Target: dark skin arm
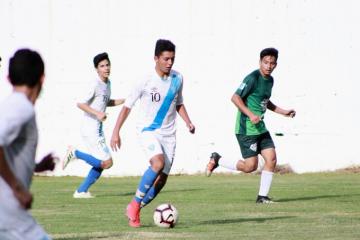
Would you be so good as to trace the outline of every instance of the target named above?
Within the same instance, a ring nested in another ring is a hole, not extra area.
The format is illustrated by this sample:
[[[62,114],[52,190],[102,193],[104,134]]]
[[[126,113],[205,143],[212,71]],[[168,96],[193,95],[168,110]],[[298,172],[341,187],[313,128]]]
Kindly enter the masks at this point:
[[[0,145],[0,175],[10,187],[12,190],[15,196],[23,208],[27,209],[31,208],[31,206],[33,199],[32,195],[18,180],[11,170],[6,161],[5,158],[4,152],[2,147]]]

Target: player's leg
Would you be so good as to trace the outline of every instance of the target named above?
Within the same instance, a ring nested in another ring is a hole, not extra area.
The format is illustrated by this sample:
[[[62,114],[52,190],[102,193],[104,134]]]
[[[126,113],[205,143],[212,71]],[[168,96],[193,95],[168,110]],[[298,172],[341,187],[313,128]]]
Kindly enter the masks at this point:
[[[163,152],[160,144],[158,140],[153,132],[142,132],[140,136],[141,144],[146,154],[150,160],[150,165],[148,169],[144,173],[141,179],[137,189],[134,197],[128,205],[126,210],[126,214],[129,220],[129,225],[132,227],[140,227],[140,205],[144,197],[153,185],[159,174],[164,167],[165,161]]]
[[[162,189],[165,185],[167,181],[168,176],[169,175],[162,172],[158,175],[158,176],[153,185],[144,197],[141,203],[141,208],[144,207],[150,203],[157,195]]]
[[[165,163],[163,168],[161,172],[158,176],[156,180],[153,185],[144,197],[141,203],[142,208],[143,207],[150,203],[157,195],[162,189],[165,185],[172,166],[175,155],[176,143],[176,138],[175,134],[170,136],[157,136],[157,138],[161,144],[162,149],[164,153],[164,157]]]
[[[88,190],[99,178],[100,177],[103,170],[102,168],[98,168],[92,167],[89,172],[87,176],[80,185],[73,195],[74,198],[94,198]]]
[[[269,133],[266,133],[262,135],[260,142],[261,151],[261,155],[263,156],[265,163],[263,169],[261,173],[261,177],[258,197],[256,202],[259,203],[272,203],[271,199],[268,196],[271,187],[273,176],[277,161],[275,147],[272,139]]]
[[[232,160],[224,158],[220,160],[221,156],[215,152],[211,154],[210,160],[207,166],[206,171],[206,176],[210,176],[213,171],[219,166],[232,170],[242,171],[243,172],[248,173],[252,172],[256,170],[258,166],[258,159],[257,155],[260,153],[257,144],[257,136],[248,136],[236,134],[236,137],[238,141],[242,155],[244,158],[244,160]]]
[[[88,137],[84,137],[84,142],[87,146],[89,150],[92,154],[88,154],[80,153],[81,157],[88,159],[85,161],[92,161],[97,164],[90,164],[92,167],[89,172],[87,176],[77,190],[74,192],[73,197],[76,198],[89,198],[93,197],[88,190],[99,178],[101,176],[103,169],[106,169],[112,166],[112,158],[109,150],[105,143],[105,138],[102,136],[98,137],[94,137],[92,138]],[[75,152],[76,156],[79,156],[79,153]]]

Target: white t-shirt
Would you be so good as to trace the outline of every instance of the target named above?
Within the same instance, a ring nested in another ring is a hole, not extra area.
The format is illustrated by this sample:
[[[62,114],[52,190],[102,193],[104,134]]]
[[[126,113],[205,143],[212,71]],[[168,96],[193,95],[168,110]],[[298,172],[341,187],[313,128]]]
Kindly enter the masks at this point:
[[[4,100],[0,105],[0,145],[4,150],[5,159],[13,173],[25,188],[29,189],[31,184],[35,162],[35,157],[38,139],[38,133],[35,115],[34,106],[23,93],[14,92]],[[39,226],[35,220],[27,210],[23,208],[15,197],[9,185],[0,176],[0,239],[50,239],[41,226]]]
[[[111,84],[109,79],[106,83],[98,78],[90,83],[86,93],[78,102],[88,104],[92,108],[96,110],[101,112],[105,112],[108,103],[110,99],[111,91]],[[82,124],[82,128],[81,131],[83,136],[99,136],[103,134],[102,122],[97,119],[94,115],[84,112],[84,116]]]
[[[183,82],[183,78],[181,74],[173,70],[172,70],[167,78],[163,79],[153,70],[152,72],[141,79],[140,80],[127,98],[124,104],[127,108],[132,108],[137,100],[140,99],[140,116],[137,124],[139,131],[154,131],[162,135],[171,135],[176,133],[176,126],[175,122],[177,113],[176,106],[183,104],[182,90]]]
[[[38,138],[38,133],[35,115],[34,106],[23,93],[14,92],[6,98],[0,105],[0,146],[2,146],[4,150],[5,158],[12,171],[21,183],[29,190],[35,165],[35,157]]]

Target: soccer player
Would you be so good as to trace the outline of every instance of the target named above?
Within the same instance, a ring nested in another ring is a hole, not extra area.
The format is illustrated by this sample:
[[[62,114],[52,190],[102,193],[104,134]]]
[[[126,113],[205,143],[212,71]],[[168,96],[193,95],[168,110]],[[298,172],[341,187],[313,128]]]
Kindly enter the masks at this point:
[[[145,206],[152,201],[165,185],[172,165],[175,154],[176,140],[176,130],[175,121],[177,112],[185,122],[191,134],[195,132],[195,127],[191,122],[183,102],[182,90],[183,86],[183,78],[180,73],[172,69],[175,58],[175,45],[169,40],[160,39],[156,41],[154,61],[155,59],[155,69],[145,76],[139,81],[126,100],[124,105],[119,115],[112,135],[111,146],[114,151],[120,150],[121,142],[119,132],[136,101],[140,99],[140,120],[137,127],[142,145],[151,166],[146,170],[141,179],[133,199],[128,205],[126,210],[126,214],[129,219],[129,225],[132,227],[140,227],[140,208]]]
[[[87,176],[82,183],[74,193],[73,198],[92,198],[93,196],[88,190],[98,179],[104,169],[108,169],[113,165],[113,161],[108,147],[107,147],[103,130],[103,123],[106,119],[106,115],[105,111],[107,106],[116,106],[124,103],[125,99],[110,99],[111,91],[111,83],[109,78],[111,66],[110,60],[108,54],[104,52],[97,55],[93,58],[93,63],[99,77],[90,84],[86,95],[77,105],[84,113],[84,118],[81,131],[83,140],[87,147],[89,153],[86,153],[74,148],[73,146],[69,146],[68,150],[63,163],[63,168],[65,169],[69,162],[75,159],[80,159],[92,166]]]
[[[287,117],[294,117],[296,113],[294,109],[288,110],[282,109],[270,101],[271,94],[274,80],[271,74],[277,65],[278,51],[273,48],[267,48],[262,50],[260,54],[259,69],[254,71],[247,76],[233,95],[231,99],[238,110],[235,132],[244,160],[237,160],[234,162],[227,162],[223,160],[219,161],[221,157],[217,152],[212,153],[206,169],[206,175],[210,176],[213,171],[220,165],[229,169],[241,171],[248,173],[255,171],[258,166],[258,155],[261,154],[265,161],[265,164],[261,174],[260,187],[256,203],[273,203],[268,196],[270,189],[277,160],[276,157],[275,146],[263,120],[266,109],[270,110]]]
[[[27,49],[22,49],[17,51],[10,60],[9,67],[9,80],[13,87],[13,91],[0,105],[0,215],[0,239],[5,240],[17,240],[24,239],[45,240],[50,238],[28,211],[31,206],[33,200],[33,196],[29,191],[34,171],[53,170],[55,157],[50,154],[44,157],[39,164],[35,165],[35,157],[38,139],[38,135],[34,105],[40,93],[44,79],[44,64],[42,59],[37,52]]]

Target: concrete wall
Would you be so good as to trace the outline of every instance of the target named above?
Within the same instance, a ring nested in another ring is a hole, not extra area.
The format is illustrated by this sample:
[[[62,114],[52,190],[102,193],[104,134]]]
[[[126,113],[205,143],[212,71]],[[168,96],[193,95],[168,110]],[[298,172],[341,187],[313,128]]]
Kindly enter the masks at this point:
[[[355,92],[360,88],[358,73],[360,32],[358,26],[360,19],[358,12],[360,5],[357,1],[314,1],[286,0],[278,1],[248,0],[244,1],[230,0],[130,0],[126,1],[108,0],[32,0],[0,0],[0,55],[3,59],[0,71],[0,100],[10,93],[11,89],[6,80],[9,57],[20,47],[28,47],[38,50],[46,61],[46,81],[42,95],[37,104],[40,137],[38,157],[50,151],[63,156],[68,145],[72,144],[83,149],[79,131],[82,113],[75,107],[76,99],[88,80],[96,76],[92,64],[93,55],[106,50],[110,54],[112,65],[112,97],[126,97],[136,75],[153,68],[153,53],[155,41],[159,38],[171,39],[178,47],[174,69],[181,71],[185,78],[184,93],[185,103],[191,118],[197,128],[196,135],[189,135],[183,123],[179,118],[177,153],[172,173],[192,173],[203,171],[211,151],[217,150],[227,159],[237,159],[241,157],[234,131],[236,109],[230,101],[231,96],[245,76],[258,67],[258,55],[261,49],[271,46],[278,48],[280,52],[277,69],[273,73],[275,80],[272,101],[282,107],[297,109],[297,118],[290,119],[268,112],[265,120],[277,146],[278,163],[288,163],[298,172],[332,170],[360,163],[360,159],[356,151],[360,129],[358,123],[360,103]],[[121,151],[113,154],[115,166],[104,174],[110,175],[141,175],[148,164],[138,145],[135,133],[136,107],[125,125],[122,134],[123,145]],[[58,168],[54,175],[85,175],[89,167],[81,161],[72,163],[65,172]],[[120,108],[108,109],[109,117],[105,124],[105,133],[109,139]],[[274,136],[275,132],[284,133],[282,137]]]

